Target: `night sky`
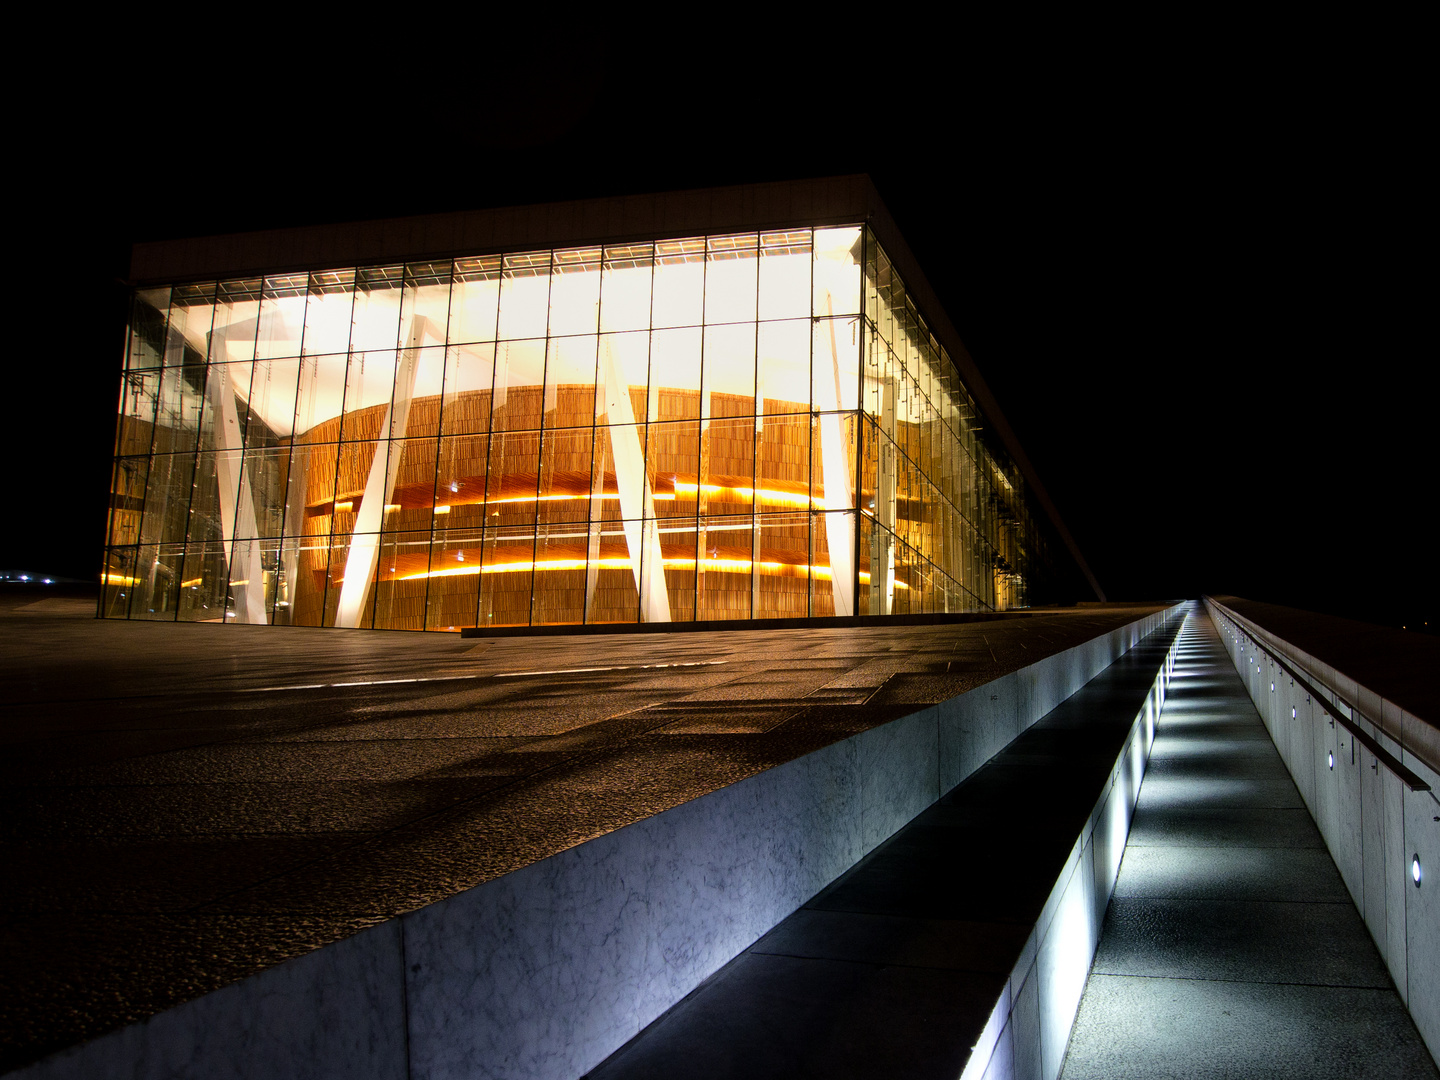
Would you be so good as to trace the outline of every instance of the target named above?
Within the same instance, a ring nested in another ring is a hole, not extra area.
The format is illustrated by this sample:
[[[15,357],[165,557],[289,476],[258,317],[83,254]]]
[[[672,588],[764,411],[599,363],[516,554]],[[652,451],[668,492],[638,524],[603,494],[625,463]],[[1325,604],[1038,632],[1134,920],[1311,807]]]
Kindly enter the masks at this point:
[[[1418,153],[1381,105],[1404,96],[1401,74],[1363,75],[1321,52],[1275,63],[1280,39],[1134,54],[1091,26],[1081,50],[1060,27],[1041,38],[977,34],[925,55],[874,38],[869,60],[839,42],[737,36],[729,50],[592,26],[481,71],[458,39],[425,71],[386,68],[384,44],[307,68],[309,52],[277,47],[235,79],[238,49],[208,57],[181,48],[161,79],[134,50],[83,55],[64,71],[85,103],[33,105],[16,131],[35,165],[12,234],[9,310],[15,390],[8,403],[10,497],[0,533],[0,567],[94,579],[102,548],[130,243],[228,231],[854,172],[869,172],[1110,599],[1165,599],[1223,592],[1413,628],[1440,620],[1440,583],[1428,515],[1435,496],[1433,336],[1418,337],[1422,288],[1433,294],[1433,271],[1418,272]],[[185,39],[183,25],[153,55]]]

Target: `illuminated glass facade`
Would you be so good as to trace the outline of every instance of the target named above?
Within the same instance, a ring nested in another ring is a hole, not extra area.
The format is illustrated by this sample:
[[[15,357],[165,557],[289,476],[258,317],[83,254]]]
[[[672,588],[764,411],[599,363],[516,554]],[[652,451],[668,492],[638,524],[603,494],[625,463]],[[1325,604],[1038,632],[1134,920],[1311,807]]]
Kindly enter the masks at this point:
[[[1018,471],[983,435],[976,407],[869,227],[841,226],[698,236],[188,283],[136,290],[125,358],[101,610],[106,617],[412,629],[983,611],[1022,606],[1040,541]]]

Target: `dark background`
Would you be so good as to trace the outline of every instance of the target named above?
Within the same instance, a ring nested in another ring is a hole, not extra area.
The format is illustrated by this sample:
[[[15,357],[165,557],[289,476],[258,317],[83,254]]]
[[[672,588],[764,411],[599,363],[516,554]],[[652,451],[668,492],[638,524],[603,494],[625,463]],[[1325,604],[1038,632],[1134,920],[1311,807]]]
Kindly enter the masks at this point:
[[[0,528],[0,567],[93,579],[100,561],[125,314],[125,280],[131,243],[249,229],[853,172],[869,172],[1110,599],[1157,599],[1223,592],[1413,628],[1440,624],[1434,536],[1433,336],[1419,333],[1421,303],[1432,295],[1417,143],[1403,115],[1419,84],[1347,26],[1302,38],[1296,28],[1072,25],[962,28],[928,45],[925,26],[883,32],[901,13],[877,9],[859,36],[819,40],[804,28],[717,28],[707,41],[601,25],[533,30],[523,45],[473,24],[398,26],[393,39],[346,45],[320,25],[243,38],[195,25],[101,27],[86,47],[54,60],[18,106],[15,140],[26,163],[10,240],[6,524]]]

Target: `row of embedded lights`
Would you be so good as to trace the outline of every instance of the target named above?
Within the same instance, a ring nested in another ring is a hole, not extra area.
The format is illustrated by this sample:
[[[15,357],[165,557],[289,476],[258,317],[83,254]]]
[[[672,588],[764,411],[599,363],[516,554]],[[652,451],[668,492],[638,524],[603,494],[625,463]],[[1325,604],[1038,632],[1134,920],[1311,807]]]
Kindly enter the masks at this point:
[[[1415,886],[1419,889],[1422,879],[1422,869],[1418,852],[1412,854],[1411,875]],[[1245,640],[1235,630],[1230,630],[1230,635],[1243,655],[1245,651]],[[1328,768],[1333,772],[1335,760],[1334,752],[1330,750],[1327,754]],[[1292,719],[1297,718],[1297,709],[1292,706]],[[1272,680],[1270,686],[1271,692],[1275,692],[1275,684]],[[1256,669],[1257,674],[1261,672],[1261,667],[1257,661]],[[1226,619],[1227,625],[1230,620]]]

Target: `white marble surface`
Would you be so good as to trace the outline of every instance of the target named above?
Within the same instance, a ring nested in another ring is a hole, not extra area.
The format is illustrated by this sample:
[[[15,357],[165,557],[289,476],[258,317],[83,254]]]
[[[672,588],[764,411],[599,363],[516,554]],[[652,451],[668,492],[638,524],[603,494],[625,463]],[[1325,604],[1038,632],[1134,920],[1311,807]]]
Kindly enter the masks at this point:
[[[862,855],[869,852],[940,798],[938,738],[938,710],[932,707],[860,734],[847,741],[855,745],[860,789]]]
[[[860,858],[856,747],[844,742],[600,838],[405,917],[409,982],[412,1074],[416,1079],[467,1076],[572,1078],[592,1067]]]
[[[936,706],[939,728],[939,772],[941,789],[948,791],[969,776],[1020,733],[1019,706],[1020,671],[1005,676]]]

